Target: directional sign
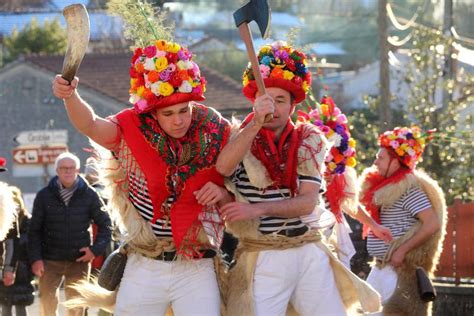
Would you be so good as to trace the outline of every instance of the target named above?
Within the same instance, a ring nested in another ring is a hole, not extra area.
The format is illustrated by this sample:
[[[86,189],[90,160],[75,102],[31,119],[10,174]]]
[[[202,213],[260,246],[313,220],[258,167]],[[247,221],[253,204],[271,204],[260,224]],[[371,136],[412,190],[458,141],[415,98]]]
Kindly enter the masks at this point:
[[[67,145],[63,144],[54,144],[56,145],[48,146],[33,145],[31,146],[20,146],[13,149],[12,154],[14,163],[21,165],[34,164],[53,164],[56,158],[62,153],[68,151]]]
[[[68,141],[68,130],[33,130],[31,131],[21,131],[18,135],[14,137],[14,142],[15,141],[22,145],[39,144],[39,145],[44,144],[50,144],[57,143],[66,144]]]

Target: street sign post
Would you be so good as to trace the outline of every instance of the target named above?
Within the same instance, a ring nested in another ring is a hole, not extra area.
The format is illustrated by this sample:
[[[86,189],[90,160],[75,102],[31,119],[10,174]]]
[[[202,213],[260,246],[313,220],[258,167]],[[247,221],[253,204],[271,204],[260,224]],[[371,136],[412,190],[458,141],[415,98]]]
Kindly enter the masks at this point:
[[[13,149],[12,155],[14,163],[21,165],[36,164],[53,164],[56,158],[62,153],[67,151],[68,149],[66,144],[56,144],[47,146],[35,145],[31,145],[19,146]]]
[[[30,131],[23,131],[14,137],[14,141],[21,145],[32,145],[36,144],[40,145],[51,144],[55,143],[66,144],[68,143],[68,130],[32,130]]]

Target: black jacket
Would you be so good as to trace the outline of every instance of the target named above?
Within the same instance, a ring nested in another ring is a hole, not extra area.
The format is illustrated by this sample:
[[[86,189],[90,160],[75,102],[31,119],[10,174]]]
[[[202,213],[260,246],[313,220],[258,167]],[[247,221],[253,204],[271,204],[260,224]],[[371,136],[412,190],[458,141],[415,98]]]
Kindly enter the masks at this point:
[[[58,177],[56,176],[49,182],[48,186],[39,191],[35,199],[28,237],[29,251],[29,258],[31,263],[38,260],[55,260],[74,261],[83,254],[78,249],[88,246],[96,256],[102,254],[111,239],[111,222],[108,214],[105,210],[103,202],[97,192],[80,176],[78,186],[66,207],[59,194]],[[91,234],[89,228],[93,221],[98,227],[98,234],[95,242],[91,247]]]
[[[0,303],[4,305],[32,305],[34,298],[34,288],[31,283],[33,280],[33,276],[28,259],[27,246],[27,231],[29,223],[29,220],[25,215],[19,219],[20,231],[18,235],[18,231],[17,222],[8,234],[6,240],[2,242],[2,246],[5,248],[5,253],[12,253],[5,257],[4,267],[4,271],[10,271],[15,273],[15,280],[13,285],[8,287],[3,285],[3,282],[0,282]]]

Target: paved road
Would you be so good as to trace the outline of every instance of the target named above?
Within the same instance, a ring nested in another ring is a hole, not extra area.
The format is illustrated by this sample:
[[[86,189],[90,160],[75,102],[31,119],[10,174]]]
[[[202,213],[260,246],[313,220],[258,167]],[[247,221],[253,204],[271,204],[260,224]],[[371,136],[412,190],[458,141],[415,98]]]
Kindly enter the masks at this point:
[[[36,293],[34,304],[28,307],[27,306],[29,316],[38,316],[40,315],[39,308],[39,300]],[[58,309],[59,311],[58,315],[61,316],[65,316],[67,315],[65,310],[66,310],[60,303]],[[88,316],[96,316],[99,314],[98,313],[97,309],[90,309],[88,312]],[[65,300],[64,290],[62,288],[60,291],[60,302],[64,302]]]

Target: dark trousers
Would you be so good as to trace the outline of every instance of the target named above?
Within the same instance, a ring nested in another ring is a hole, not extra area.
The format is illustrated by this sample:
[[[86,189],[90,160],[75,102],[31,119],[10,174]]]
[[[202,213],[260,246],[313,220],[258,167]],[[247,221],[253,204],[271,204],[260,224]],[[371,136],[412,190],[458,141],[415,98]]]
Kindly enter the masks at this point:
[[[1,305],[2,312],[2,316],[10,316],[14,315],[12,313],[13,305]],[[27,316],[26,306],[24,305],[17,305],[15,306],[16,312],[16,316]]]

